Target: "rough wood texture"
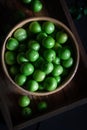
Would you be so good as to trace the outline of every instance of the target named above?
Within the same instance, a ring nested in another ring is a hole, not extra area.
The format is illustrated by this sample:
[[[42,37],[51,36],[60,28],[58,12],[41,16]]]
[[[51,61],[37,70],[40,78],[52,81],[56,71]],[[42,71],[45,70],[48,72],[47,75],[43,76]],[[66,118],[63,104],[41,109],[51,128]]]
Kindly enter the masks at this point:
[[[17,105],[17,99],[19,95],[19,93],[16,93],[12,91],[12,87],[10,82],[7,79],[2,69],[1,62],[0,60],[0,64],[0,107],[2,111],[2,113],[8,126],[9,130],[16,130],[21,129],[27,126],[37,122],[43,120],[60,113],[67,110],[71,108],[70,105],[73,106],[77,104],[78,105],[77,101],[78,102],[82,104],[82,102],[80,102],[87,98],[87,88],[86,84],[87,76],[87,62],[85,62],[85,59],[87,59],[87,56],[84,49],[80,39],[73,22],[68,10],[66,3],[64,0],[56,1],[58,0],[47,2],[49,1],[45,0],[42,1],[44,6],[42,11],[39,13],[34,13],[29,9],[24,6],[19,2],[17,0],[9,1],[10,0],[6,1],[5,0],[3,1],[0,1],[0,7],[1,5],[0,12],[1,18],[0,22],[2,34],[1,32],[0,36],[3,36],[3,39],[11,28],[21,20],[16,20],[14,14],[14,10],[19,10],[19,9],[24,12],[25,17],[23,17],[24,19],[28,17],[47,16],[49,16],[60,20],[63,22],[71,29],[75,36],[78,42],[80,50],[80,61],[78,69],[76,74],[74,78],[67,87],[58,93],[53,94],[53,95],[42,97],[35,97],[31,96],[32,102],[31,106],[34,112],[31,118],[25,119],[22,118],[20,114],[20,110]],[[49,106],[46,112],[42,113],[38,113],[36,110],[37,103],[42,100],[46,100]],[[6,32],[4,28],[6,25],[10,25],[9,26]],[[86,100],[83,102],[85,103],[87,101]],[[2,43],[3,45],[3,41],[2,39]],[[5,4],[4,2],[5,2],[7,3]],[[15,19],[14,20],[14,21],[11,20]],[[5,105],[4,103],[5,100]],[[8,20],[9,18],[9,22]],[[1,53],[1,49],[0,51]]]

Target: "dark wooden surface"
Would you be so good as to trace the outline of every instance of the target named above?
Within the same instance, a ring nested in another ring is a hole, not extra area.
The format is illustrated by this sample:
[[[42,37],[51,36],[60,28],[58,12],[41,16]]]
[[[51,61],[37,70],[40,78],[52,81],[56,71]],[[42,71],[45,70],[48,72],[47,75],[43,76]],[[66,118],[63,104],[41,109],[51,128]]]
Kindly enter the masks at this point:
[[[38,13],[34,13],[29,9],[23,5],[19,2],[15,0],[11,1],[7,0],[6,2],[5,0],[0,2],[0,7],[1,5],[0,12],[1,18],[0,22],[1,28],[0,36],[2,37],[2,41],[1,39],[2,44],[1,45],[3,44],[3,41],[7,34],[13,26],[22,20],[29,17],[45,16],[49,16],[57,19],[60,20],[68,26],[74,34],[78,42],[80,50],[80,61],[78,69],[76,74],[72,81],[71,81],[68,86],[61,91],[57,93],[53,94],[49,96],[41,97],[34,97],[30,95],[32,102],[31,106],[34,112],[31,118],[25,119],[22,118],[20,114],[20,110],[18,107],[17,103],[17,99],[19,95],[19,93],[13,91],[13,87],[6,77],[3,71],[0,59],[0,67],[1,68],[0,73],[0,107],[5,120],[9,130],[15,130],[20,129],[27,126],[39,121],[43,120],[67,110],[77,105],[79,105],[83,103],[86,103],[87,95],[87,88],[86,84],[87,76],[87,62],[85,62],[85,59],[87,59],[87,55],[86,54],[82,43],[80,39],[74,24],[70,15],[65,1],[64,0],[56,1],[58,0],[47,2],[46,0],[42,1],[44,6],[43,10],[42,11]],[[42,100],[46,100],[48,104],[48,109],[43,113],[39,113],[36,108],[37,103]],[[24,17],[23,15],[20,19],[16,19],[14,18],[18,16],[13,15],[17,13],[14,12],[20,9],[24,14]],[[7,26],[7,31],[6,29]],[[0,51],[1,53],[1,49]]]

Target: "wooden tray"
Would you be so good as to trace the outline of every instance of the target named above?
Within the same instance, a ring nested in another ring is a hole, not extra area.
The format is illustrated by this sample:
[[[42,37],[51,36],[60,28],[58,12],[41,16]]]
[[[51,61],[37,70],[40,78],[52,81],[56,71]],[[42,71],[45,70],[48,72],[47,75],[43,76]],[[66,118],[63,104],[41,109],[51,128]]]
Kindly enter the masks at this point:
[[[44,6],[42,11],[38,13],[34,13],[26,7],[26,8],[18,2],[15,0],[13,0],[14,6],[17,9],[21,9],[24,13],[26,17],[45,16],[49,16],[57,19],[60,20],[68,26],[74,34],[78,42],[80,51],[80,61],[78,69],[76,74],[72,81],[71,81],[69,85],[61,91],[57,93],[53,94],[49,96],[42,97],[38,97],[30,96],[32,103],[31,105],[33,112],[32,116],[26,119],[23,118],[20,113],[20,109],[17,104],[17,99],[20,94],[20,93],[13,92],[13,88],[12,84],[8,81],[2,69],[1,62],[0,60],[0,108],[4,118],[9,130],[18,130],[33,124],[39,122],[56,115],[74,108],[75,107],[82,104],[87,103],[87,88],[86,84],[87,76],[87,61],[86,63],[87,56],[82,43],[80,39],[75,26],[72,19],[67,6],[66,2],[63,0],[56,1],[58,0],[47,2],[47,0],[43,0],[43,6]],[[48,107],[46,111],[39,113],[36,107],[38,102],[40,101],[43,100],[47,101],[48,105]],[[6,22],[10,24],[12,28],[16,23],[16,22],[13,23],[11,18],[9,22],[5,20],[8,20],[9,12],[7,16],[7,13],[3,18],[2,16],[1,26],[6,24]],[[13,7],[11,4],[7,3],[5,4],[6,8],[3,9],[8,9],[8,11],[13,11]],[[3,36],[4,37],[6,36],[6,32]],[[3,0],[2,5],[4,5],[4,1]]]

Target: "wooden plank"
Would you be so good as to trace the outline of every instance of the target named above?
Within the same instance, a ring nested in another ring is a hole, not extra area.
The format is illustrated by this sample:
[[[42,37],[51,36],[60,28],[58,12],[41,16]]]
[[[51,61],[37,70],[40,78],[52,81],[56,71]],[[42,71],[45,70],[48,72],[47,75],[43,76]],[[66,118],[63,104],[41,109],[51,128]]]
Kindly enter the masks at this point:
[[[14,129],[13,128],[12,122],[9,111],[6,100],[4,96],[2,96],[3,94],[0,88],[0,110],[5,121],[7,126],[9,129],[10,130]],[[0,87],[1,87],[1,86],[0,85]]]

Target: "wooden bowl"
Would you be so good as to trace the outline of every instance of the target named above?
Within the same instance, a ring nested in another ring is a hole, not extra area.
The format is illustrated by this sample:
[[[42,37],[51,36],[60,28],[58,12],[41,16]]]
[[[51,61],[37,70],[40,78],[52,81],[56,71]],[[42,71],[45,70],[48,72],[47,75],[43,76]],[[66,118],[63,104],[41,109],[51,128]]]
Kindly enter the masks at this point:
[[[9,80],[10,80],[12,84],[16,89],[16,90],[22,94],[31,95],[40,96],[44,96],[48,95],[53,94],[61,90],[68,85],[75,75],[78,67],[79,61],[79,49],[78,44],[75,38],[75,37],[71,31],[65,24],[60,21],[57,20],[53,18],[47,17],[32,17],[34,18],[30,18],[23,21],[18,24],[10,31],[5,39],[4,44],[3,42],[2,53],[2,65],[5,73],[8,79]],[[72,46],[73,52],[74,64],[68,75],[61,83],[58,88],[57,88],[53,91],[40,92],[36,91],[37,92],[31,92],[27,90],[22,87],[18,86],[14,81],[10,75],[8,71],[7,66],[5,62],[5,57],[6,45],[8,38],[12,36],[15,30],[28,24],[33,21],[49,21],[53,22],[56,26],[57,28],[57,26],[64,30],[68,35],[71,41],[70,44],[71,48]]]

